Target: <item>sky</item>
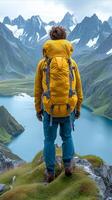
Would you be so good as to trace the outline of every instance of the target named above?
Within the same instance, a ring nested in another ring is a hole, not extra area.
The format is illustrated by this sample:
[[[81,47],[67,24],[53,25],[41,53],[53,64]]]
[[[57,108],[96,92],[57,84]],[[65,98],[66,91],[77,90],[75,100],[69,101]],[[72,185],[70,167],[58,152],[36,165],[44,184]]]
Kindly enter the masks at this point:
[[[69,11],[69,12],[75,16],[78,22],[79,22],[86,16],[92,16],[95,12],[102,21],[109,19],[109,16],[112,16],[112,0],[0,0],[0,20],[2,20],[5,16],[9,16],[12,19],[16,17],[21,14],[25,19],[29,18],[33,15],[40,15],[41,18],[46,22],[53,21],[51,20],[59,21],[63,18],[64,14]]]

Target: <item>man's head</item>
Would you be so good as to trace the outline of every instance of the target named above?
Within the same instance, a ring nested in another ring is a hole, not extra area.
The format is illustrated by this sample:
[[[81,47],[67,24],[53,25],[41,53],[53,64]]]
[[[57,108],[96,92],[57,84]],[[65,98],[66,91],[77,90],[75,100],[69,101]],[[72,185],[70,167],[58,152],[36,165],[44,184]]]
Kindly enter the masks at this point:
[[[50,32],[50,36],[52,40],[66,39],[66,31],[63,27],[59,26],[56,26],[52,27],[52,28]]]

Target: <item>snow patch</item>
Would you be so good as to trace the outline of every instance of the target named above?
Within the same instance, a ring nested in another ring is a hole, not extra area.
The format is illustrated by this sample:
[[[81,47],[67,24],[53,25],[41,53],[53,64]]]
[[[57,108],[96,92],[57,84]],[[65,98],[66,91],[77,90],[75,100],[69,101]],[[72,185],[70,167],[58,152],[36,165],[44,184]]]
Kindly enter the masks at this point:
[[[80,40],[80,38],[78,38],[71,41],[72,45],[73,43],[78,44]]]
[[[73,30],[76,26],[77,25],[73,25],[69,27],[70,31],[74,31]]]
[[[40,37],[38,32],[36,33],[37,39],[37,41],[39,41],[39,37]]]
[[[29,37],[28,41],[29,39],[29,43],[30,42],[32,38],[33,37]]]
[[[40,38],[40,42],[41,41],[47,38],[48,36],[48,34],[46,34]]]
[[[7,28],[11,31],[12,31],[13,35],[17,38],[18,38],[22,35],[24,30],[22,28],[18,29],[17,25],[10,25],[6,24]]]
[[[45,29],[47,33],[47,35],[52,27],[51,25],[47,25],[46,24]]]
[[[105,54],[109,55],[112,54],[112,49],[111,49]]]
[[[86,46],[90,47],[94,47],[96,44],[99,38],[99,36],[95,37],[97,38],[90,39],[86,45]]]

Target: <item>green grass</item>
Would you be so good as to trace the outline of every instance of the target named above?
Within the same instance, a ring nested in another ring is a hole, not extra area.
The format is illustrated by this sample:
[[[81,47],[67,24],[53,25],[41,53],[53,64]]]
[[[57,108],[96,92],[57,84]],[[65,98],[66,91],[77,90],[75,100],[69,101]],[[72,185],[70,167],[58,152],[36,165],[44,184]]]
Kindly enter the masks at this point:
[[[49,184],[46,185],[44,181],[44,172],[45,166],[43,162],[39,162],[42,155],[42,152],[38,152],[40,153],[33,159],[32,163],[28,163],[23,165],[22,166],[12,170],[0,175],[0,182],[3,183],[7,184],[8,187],[11,183],[12,177],[16,175],[16,180],[14,184],[13,185],[13,189],[8,191],[1,195],[1,200],[75,200],[97,200],[98,198],[98,189],[94,181],[87,176],[87,174],[83,170],[76,167],[74,169],[73,176],[71,177],[65,177],[63,168],[61,173],[56,177],[54,181]],[[62,152],[59,150],[56,151],[58,155]]]
[[[8,133],[7,132],[3,127],[0,127],[0,143],[2,143],[6,144],[10,142],[12,138],[12,136]]]
[[[21,93],[26,93],[31,96],[33,96],[34,81],[34,77],[27,77],[29,78],[19,79],[14,79],[10,80],[0,81],[0,96],[10,96],[17,95]]]

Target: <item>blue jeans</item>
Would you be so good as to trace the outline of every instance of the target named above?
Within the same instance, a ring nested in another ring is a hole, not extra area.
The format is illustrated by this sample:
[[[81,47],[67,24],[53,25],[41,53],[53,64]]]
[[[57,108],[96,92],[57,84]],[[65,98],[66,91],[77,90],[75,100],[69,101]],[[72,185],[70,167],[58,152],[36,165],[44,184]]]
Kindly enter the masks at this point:
[[[74,151],[74,147],[72,138],[71,133],[72,129],[71,122],[71,118],[70,116],[57,118],[53,118],[52,125],[51,127],[50,124],[50,115],[46,112],[44,112],[43,127],[44,125],[44,138],[45,136],[44,143],[44,159],[46,166],[47,170],[54,173],[55,163],[55,144],[54,144],[57,134],[57,129],[59,124],[60,126],[60,135],[62,139],[63,143],[62,144],[62,155],[63,161],[65,166],[69,165],[73,157],[75,152]]]

